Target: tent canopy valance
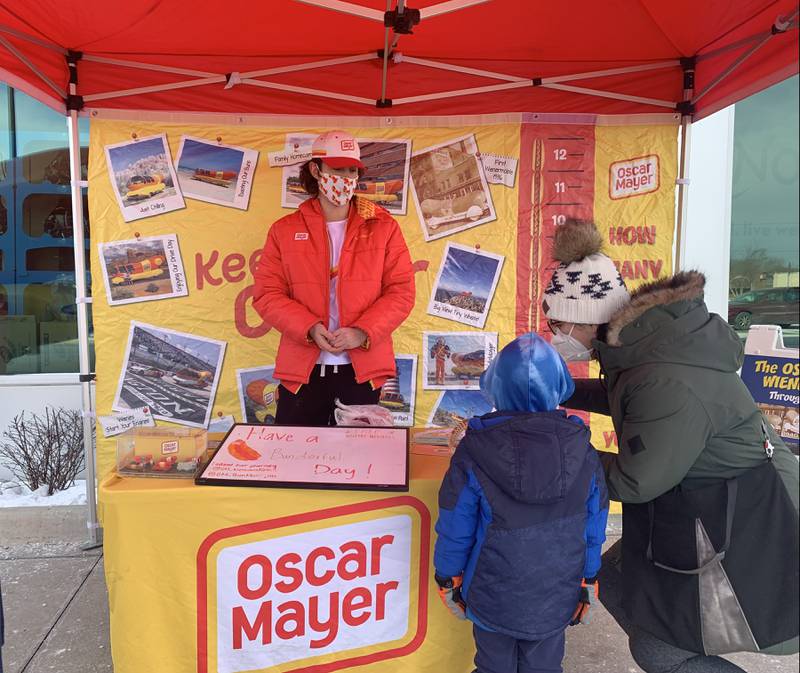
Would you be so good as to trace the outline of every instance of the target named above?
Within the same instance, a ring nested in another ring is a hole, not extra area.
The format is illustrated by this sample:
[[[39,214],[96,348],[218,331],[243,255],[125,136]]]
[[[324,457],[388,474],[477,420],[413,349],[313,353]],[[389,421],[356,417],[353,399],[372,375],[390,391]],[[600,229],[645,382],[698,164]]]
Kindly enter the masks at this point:
[[[309,115],[456,115],[522,111],[621,114],[675,111],[702,117],[798,72],[796,0],[753,0],[698,2],[690,0],[621,0],[605,3],[576,0],[554,3],[523,0],[283,0],[257,3],[241,0],[227,2],[159,0],[131,3],[85,0],[69,3],[47,0],[35,3],[6,3],[0,10],[0,78],[61,110],[71,107]],[[70,70],[77,71],[77,97],[70,98]]]

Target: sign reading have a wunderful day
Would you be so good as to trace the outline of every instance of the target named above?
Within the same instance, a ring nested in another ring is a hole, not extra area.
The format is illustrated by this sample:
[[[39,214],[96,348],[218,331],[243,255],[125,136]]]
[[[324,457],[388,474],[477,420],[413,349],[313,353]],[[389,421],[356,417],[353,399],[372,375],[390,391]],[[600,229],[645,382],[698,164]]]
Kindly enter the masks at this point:
[[[358,427],[331,427],[311,428],[287,426],[235,424],[195,481],[202,485],[241,485],[408,491],[408,445],[407,430],[403,428]]]

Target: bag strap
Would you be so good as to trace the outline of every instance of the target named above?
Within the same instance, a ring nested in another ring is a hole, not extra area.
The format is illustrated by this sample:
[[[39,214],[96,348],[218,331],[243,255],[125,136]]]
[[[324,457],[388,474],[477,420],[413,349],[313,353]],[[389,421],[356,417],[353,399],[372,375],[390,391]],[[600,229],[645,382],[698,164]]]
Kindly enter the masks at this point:
[[[722,549],[711,559],[700,567],[689,569],[680,569],[666,565],[654,560],[652,548],[653,544],[654,518],[654,501],[648,502],[649,528],[649,536],[646,554],[647,560],[657,567],[675,573],[687,575],[696,575],[700,574],[710,567],[721,562],[725,557],[730,545],[735,508],[738,494],[738,483],[736,479],[730,479],[726,481],[727,491],[726,524],[725,540]]]
[[[767,459],[771,461],[773,457],[774,453],[774,447],[771,442],[765,420],[762,413],[761,418],[761,424],[763,444],[763,448],[766,455]]]

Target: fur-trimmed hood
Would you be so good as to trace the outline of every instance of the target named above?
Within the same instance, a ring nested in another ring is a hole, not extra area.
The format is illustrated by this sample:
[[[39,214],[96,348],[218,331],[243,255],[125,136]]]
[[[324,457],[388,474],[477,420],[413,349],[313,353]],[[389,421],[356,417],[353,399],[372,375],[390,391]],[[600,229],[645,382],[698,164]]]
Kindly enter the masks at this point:
[[[710,314],[703,299],[705,277],[697,271],[688,271],[642,286],[632,296],[630,302],[616,312],[609,323],[605,342],[594,342],[599,358],[611,386],[621,372],[644,365],[683,365],[695,368],[735,373],[742,364],[743,346],[736,334],[721,316]]]
[[[632,293],[630,301],[613,315],[609,322],[606,342],[611,346],[621,346],[620,334],[624,328],[634,322],[648,310],[657,306],[664,306],[683,301],[689,301],[703,297],[706,279],[702,273],[695,271],[686,271],[674,275],[670,277],[652,282],[642,286]]]

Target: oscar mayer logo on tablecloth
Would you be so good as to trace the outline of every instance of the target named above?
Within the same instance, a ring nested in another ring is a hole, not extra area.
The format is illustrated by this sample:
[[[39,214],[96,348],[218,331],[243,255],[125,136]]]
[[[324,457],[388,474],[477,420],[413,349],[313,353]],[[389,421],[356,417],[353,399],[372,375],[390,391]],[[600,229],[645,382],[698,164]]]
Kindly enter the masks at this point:
[[[614,200],[651,193],[657,191],[660,185],[659,158],[656,154],[642,157],[634,158],[610,164],[609,187],[610,198]]]
[[[400,496],[287,517],[216,531],[204,541],[198,553],[198,672],[237,673],[248,671],[287,673],[334,671],[410,654],[422,644],[426,626],[430,516],[426,506],[414,497]]]

